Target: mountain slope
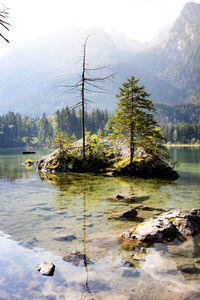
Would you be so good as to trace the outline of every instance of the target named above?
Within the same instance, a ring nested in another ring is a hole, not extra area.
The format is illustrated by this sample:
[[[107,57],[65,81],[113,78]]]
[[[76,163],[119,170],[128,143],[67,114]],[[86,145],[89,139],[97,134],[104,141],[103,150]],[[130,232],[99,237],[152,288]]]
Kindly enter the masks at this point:
[[[173,28],[171,30],[169,38],[166,43],[164,43],[160,51],[166,58],[168,62],[168,66],[160,71],[160,77],[165,79],[178,89],[183,91],[183,94],[179,96],[180,101],[186,100],[195,100],[199,97],[200,87],[200,5],[196,3],[191,2],[185,5],[179,17],[174,24]]]
[[[65,84],[74,84],[79,80],[81,72],[81,61],[75,63],[81,57],[82,43],[88,34],[93,33],[88,41],[87,50],[87,61],[90,68],[108,65],[107,69],[91,72],[95,76],[104,76],[115,71],[117,75],[113,81],[108,81],[104,87],[112,91],[112,95],[103,94],[89,95],[89,99],[93,101],[96,106],[113,110],[115,106],[116,100],[114,95],[125,80],[132,75],[140,79],[140,84],[144,84],[147,90],[155,101],[170,104],[180,103],[188,100],[193,101],[200,101],[200,4],[190,2],[184,6],[183,10],[171,29],[167,40],[158,46],[141,51],[145,46],[124,36],[115,30],[108,34],[97,28],[86,30],[75,28],[71,30],[65,30],[41,40],[30,42],[11,51],[0,59],[0,112],[5,113],[10,110],[36,116],[44,112],[50,114],[67,105],[71,106],[78,100],[74,96],[65,94],[66,90],[58,86]]]

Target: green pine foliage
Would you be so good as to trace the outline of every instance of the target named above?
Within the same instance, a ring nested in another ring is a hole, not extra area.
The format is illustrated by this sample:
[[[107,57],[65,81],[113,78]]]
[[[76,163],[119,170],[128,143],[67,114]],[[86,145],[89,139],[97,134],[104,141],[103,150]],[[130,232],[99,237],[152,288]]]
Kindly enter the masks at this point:
[[[130,152],[130,163],[132,163],[134,158],[134,152],[140,147],[154,154],[159,156],[163,156],[164,154],[163,150],[165,150],[161,143],[165,140],[160,130],[156,121],[154,120],[152,112],[154,111],[153,104],[152,100],[149,99],[150,95],[146,91],[144,86],[138,86],[138,80],[133,76],[124,83],[123,82],[122,88],[119,89],[117,108],[114,115],[110,118],[107,124],[107,128],[110,132],[109,137],[110,142],[116,144],[116,140],[122,141],[129,146]]]

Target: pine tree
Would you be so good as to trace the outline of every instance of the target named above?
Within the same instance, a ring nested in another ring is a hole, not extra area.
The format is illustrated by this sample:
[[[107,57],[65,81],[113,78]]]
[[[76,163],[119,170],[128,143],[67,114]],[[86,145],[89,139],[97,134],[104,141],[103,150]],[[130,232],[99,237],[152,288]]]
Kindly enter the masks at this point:
[[[152,112],[154,111],[153,102],[149,99],[150,95],[146,91],[144,86],[138,86],[138,79],[137,81],[134,76],[127,80],[120,89],[118,95],[116,95],[119,100],[118,102],[116,111],[114,116],[109,119],[108,123],[107,128],[111,131],[109,136],[112,142],[117,139],[123,141],[129,145],[130,153],[130,163],[132,163],[134,158],[134,153],[137,148],[141,147],[150,152],[156,155],[160,156],[164,147],[160,144],[164,139],[159,128],[157,128],[158,124],[153,118]]]
[[[45,114],[44,113],[40,120],[37,121],[38,132],[38,136],[39,144],[43,146],[48,146],[48,148],[51,144],[51,142],[53,135],[53,129],[51,124]]]

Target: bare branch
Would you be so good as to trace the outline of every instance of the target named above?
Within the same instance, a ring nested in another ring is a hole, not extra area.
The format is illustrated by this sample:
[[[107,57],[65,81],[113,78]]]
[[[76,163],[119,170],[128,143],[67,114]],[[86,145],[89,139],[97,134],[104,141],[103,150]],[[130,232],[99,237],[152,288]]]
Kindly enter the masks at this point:
[[[106,92],[110,92],[108,90],[101,87],[97,85],[93,84],[89,82],[86,82],[87,84],[101,90]]]
[[[104,67],[91,68],[87,68],[84,70],[89,71],[94,71],[98,70],[105,69],[108,67],[106,66],[102,66]]]
[[[75,106],[70,107],[70,111],[72,111],[81,106],[82,105],[82,101],[79,102],[74,105]]]
[[[94,103],[95,102],[88,99],[85,99],[85,103],[90,102],[90,103]]]
[[[77,87],[73,87],[75,88],[72,88],[64,92],[66,94],[70,94],[75,92],[76,94],[77,90]],[[78,91],[79,91],[79,90],[78,89]]]
[[[85,91],[89,93],[103,94],[112,94],[108,91],[109,92],[104,91],[94,90],[92,90],[85,88]]]
[[[90,33],[90,35],[89,33],[85,40],[83,46],[82,44],[83,50],[83,52],[85,47],[86,47],[88,39],[93,35],[94,35],[94,33]]]
[[[7,39],[0,33],[0,37],[2,37],[5,41],[9,43],[9,40]]]
[[[53,87],[62,87],[75,88],[81,86],[81,82],[80,84],[81,81],[79,81],[74,85],[68,85],[64,84],[55,86]]]
[[[111,78],[115,78],[113,77],[117,74],[115,73],[113,73],[109,75],[104,77],[89,78],[85,78],[85,81],[103,81]]]
[[[10,25],[9,23],[4,20],[7,19],[9,14],[8,12],[8,8],[6,8],[3,4],[4,8],[0,13],[0,25],[8,31],[9,31],[8,25],[9,27]],[[0,33],[0,37],[2,37],[8,44],[9,42],[9,41],[4,35]]]
[[[79,91],[74,92],[76,91],[72,92],[67,93],[69,92],[68,91],[65,91],[63,92],[56,97],[57,98],[59,98],[63,96],[64,95],[71,94],[75,94],[75,93],[79,94],[81,92]]]

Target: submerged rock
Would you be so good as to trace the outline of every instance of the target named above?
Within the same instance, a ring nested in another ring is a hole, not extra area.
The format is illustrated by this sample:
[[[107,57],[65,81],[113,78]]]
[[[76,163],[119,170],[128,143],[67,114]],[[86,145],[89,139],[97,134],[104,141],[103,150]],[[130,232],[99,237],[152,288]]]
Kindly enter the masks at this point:
[[[95,295],[93,295],[92,294],[87,296],[83,299],[86,300],[101,300],[103,299]]]
[[[123,195],[117,194],[119,195],[113,195],[108,198],[110,200],[122,202],[128,203],[132,203],[139,202],[149,199],[149,196],[147,195]]]
[[[200,216],[200,209],[192,209],[191,211],[191,215],[195,215]]]
[[[114,197],[117,199],[124,199],[125,197],[125,196],[118,194]]]
[[[131,209],[126,211],[115,213],[113,213],[110,218],[118,219],[120,220],[121,218],[121,220],[125,219],[134,220],[138,214],[136,210],[135,209]]]
[[[154,217],[140,224],[133,229],[127,232],[121,233],[121,238],[133,240],[137,243],[147,243],[147,245],[157,242],[162,242],[171,241],[177,238],[182,240],[186,240],[190,236],[200,233],[200,216],[193,215],[189,213],[182,211],[178,210],[174,210],[169,212],[166,212],[158,216]]]
[[[55,265],[53,263],[49,262],[43,262],[39,264],[37,268],[37,269],[42,275],[49,276],[53,276],[54,274],[55,269]]]
[[[79,251],[74,251],[70,253],[63,257],[63,260],[67,262],[71,262],[73,265],[77,266],[82,263],[84,266],[84,264],[88,264],[92,263],[88,257]]]
[[[61,236],[55,237],[53,239],[57,241],[66,241],[70,242],[76,239],[77,239],[75,235],[69,235],[65,236]]]
[[[190,263],[181,263],[183,264],[178,264],[177,266],[178,270],[180,270],[182,272],[189,274],[200,274],[200,269],[196,268],[194,264]]]

